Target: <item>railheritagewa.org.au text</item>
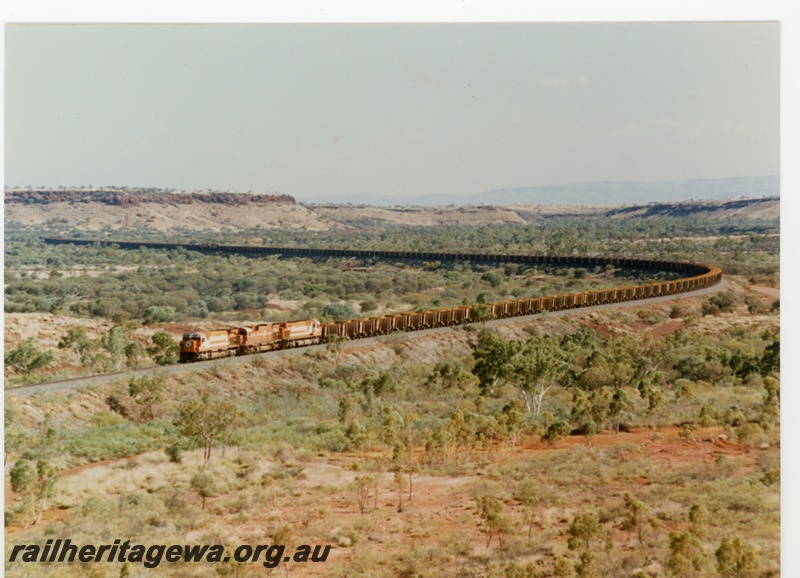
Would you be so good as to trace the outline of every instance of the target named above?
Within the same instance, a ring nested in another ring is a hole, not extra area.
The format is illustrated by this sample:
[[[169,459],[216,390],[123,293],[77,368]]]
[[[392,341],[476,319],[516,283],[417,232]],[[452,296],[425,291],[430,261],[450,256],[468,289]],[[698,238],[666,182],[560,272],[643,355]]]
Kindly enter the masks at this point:
[[[274,568],[283,563],[318,563],[325,562],[331,549],[331,545],[300,545],[290,549],[283,545],[240,545],[230,552],[224,545],[194,544],[164,544],[146,545],[133,543],[129,540],[116,539],[113,543],[96,545],[92,544],[77,545],[72,543],[70,539],[48,539],[44,545],[36,544],[18,544],[13,546],[9,558],[9,563],[70,563],[111,562],[141,564],[147,568],[155,568],[164,563],[224,563],[233,561],[241,563],[248,562],[261,564],[267,568]]]

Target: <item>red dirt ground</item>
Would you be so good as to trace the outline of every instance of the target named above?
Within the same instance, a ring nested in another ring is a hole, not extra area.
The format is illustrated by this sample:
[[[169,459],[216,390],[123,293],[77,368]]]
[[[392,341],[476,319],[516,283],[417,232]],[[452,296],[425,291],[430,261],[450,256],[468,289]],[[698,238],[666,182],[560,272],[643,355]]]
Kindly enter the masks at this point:
[[[593,436],[571,436],[560,441],[556,448],[534,436],[527,437],[516,449],[492,450],[492,462],[498,464],[530,459],[541,452],[548,452],[581,444],[595,449],[606,448],[621,444],[635,444],[641,457],[650,457],[655,465],[671,469],[682,464],[699,462],[713,464],[720,455],[749,456],[743,468],[754,468],[757,452],[739,443],[720,439],[721,428],[704,429],[696,433],[695,439],[682,438],[678,427],[667,427],[654,430],[650,428],[618,433],[602,432]],[[302,485],[310,487],[335,486],[349,483],[357,475],[352,466],[365,458],[359,452],[343,452],[320,458],[316,458],[302,464],[306,478]],[[414,499],[407,509],[424,512],[446,512],[451,506],[449,493],[452,488],[481,478],[477,476],[446,477],[417,475],[414,479]],[[124,462],[135,462],[138,456],[85,464],[62,471],[62,478],[73,478],[85,471]],[[385,474],[381,502],[394,501],[397,497],[389,489],[391,483],[390,474]],[[48,510],[40,523],[66,519],[67,510]],[[354,503],[344,507],[334,505],[332,511],[338,516],[358,515]],[[11,505],[15,497],[8,483],[5,487],[5,505]],[[8,536],[21,528],[5,528]],[[207,500],[209,504],[225,496]]]

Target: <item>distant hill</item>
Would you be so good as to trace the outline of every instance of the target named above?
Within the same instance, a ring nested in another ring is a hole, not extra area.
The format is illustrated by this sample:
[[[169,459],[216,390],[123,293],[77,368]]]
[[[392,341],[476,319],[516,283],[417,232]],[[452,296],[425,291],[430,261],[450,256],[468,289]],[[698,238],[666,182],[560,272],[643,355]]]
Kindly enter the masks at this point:
[[[669,217],[678,218],[690,216],[714,219],[737,218],[760,220],[776,220],[780,218],[780,202],[779,197],[766,197],[755,199],[716,200],[665,203],[653,203],[645,205],[636,205],[620,207],[607,207],[604,216],[612,218],[633,218]]]
[[[762,221],[778,221],[780,217],[780,197],[765,197],[753,199],[731,199],[607,206],[603,205],[503,205],[423,207],[382,207],[367,205],[306,205],[305,207],[320,219],[330,222],[358,228],[391,225],[435,226],[456,224],[469,225],[502,224],[529,224],[543,219],[564,218],[601,218],[624,219],[628,218],[697,217],[712,219],[723,219],[732,218]]]
[[[197,194],[155,193],[132,195],[106,191],[46,190],[33,191],[7,190],[5,197],[5,222],[35,226],[72,227],[87,231],[124,229],[168,231],[237,230],[253,228],[316,231],[324,231],[337,228],[360,229],[400,225],[417,226],[512,224],[529,224],[543,219],[564,218],[653,218],[694,216],[711,219],[735,218],[777,222],[780,216],[780,199],[776,196],[758,198],[608,205],[602,204],[569,205],[556,198],[549,204],[524,204],[500,203],[466,206],[403,206],[395,207],[341,204],[303,205],[286,196],[221,193]]]
[[[116,206],[135,206],[145,203],[168,205],[185,205],[199,203],[214,203],[228,206],[256,204],[283,203],[296,204],[295,199],[289,195],[222,192],[171,192],[146,189],[5,189],[4,204],[98,203]]]
[[[506,205],[515,204],[545,204],[578,205],[582,204],[603,205],[637,204],[655,202],[662,203],[695,200],[713,200],[720,199],[774,197],[780,195],[780,184],[778,176],[714,179],[700,179],[687,181],[683,183],[657,182],[625,182],[615,181],[539,187],[502,189],[488,191],[472,196],[473,203],[496,204]]]
[[[560,185],[495,189],[472,195],[383,196],[379,195],[351,195],[334,199],[300,197],[297,201],[305,203],[322,203],[331,202],[340,203],[369,204],[375,206],[396,206],[501,205],[601,205],[605,206],[657,202],[662,203],[695,200],[776,197],[780,195],[780,179],[776,176],[738,177],[716,179],[696,179],[681,183],[659,182],[607,181]]]

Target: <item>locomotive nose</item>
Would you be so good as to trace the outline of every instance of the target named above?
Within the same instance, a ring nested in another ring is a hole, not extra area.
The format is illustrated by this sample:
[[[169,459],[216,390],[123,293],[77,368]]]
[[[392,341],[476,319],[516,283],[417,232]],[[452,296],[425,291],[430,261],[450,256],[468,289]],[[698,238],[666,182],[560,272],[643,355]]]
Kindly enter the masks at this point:
[[[181,351],[184,352],[195,352],[199,349],[201,341],[201,337],[197,334],[184,334],[182,339],[180,343]]]

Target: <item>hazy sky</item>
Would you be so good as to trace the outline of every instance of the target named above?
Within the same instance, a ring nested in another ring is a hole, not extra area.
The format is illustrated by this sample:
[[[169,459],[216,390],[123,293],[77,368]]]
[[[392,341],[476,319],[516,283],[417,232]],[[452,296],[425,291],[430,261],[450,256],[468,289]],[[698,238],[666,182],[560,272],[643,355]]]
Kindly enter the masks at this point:
[[[680,181],[698,178],[779,174],[779,25],[775,23],[653,24],[193,25],[174,26],[12,25],[5,28],[5,185],[115,185],[247,191],[278,191],[303,199],[352,195],[474,194],[491,189],[606,180]]]

